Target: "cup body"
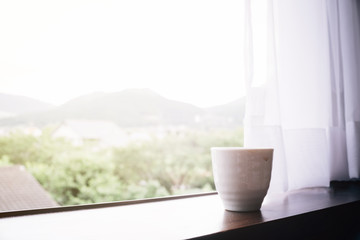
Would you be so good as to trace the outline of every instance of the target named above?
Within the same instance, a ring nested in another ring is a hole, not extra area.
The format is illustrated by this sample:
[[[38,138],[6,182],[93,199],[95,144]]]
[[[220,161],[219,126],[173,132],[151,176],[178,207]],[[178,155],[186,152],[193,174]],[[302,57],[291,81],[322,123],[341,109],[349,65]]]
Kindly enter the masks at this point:
[[[255,211],[260,209],[264,198],[266,195],[270,184],[273,155],[273,149],[254,149],[235,147],[215,147],[211,149],[211,155],[215,186],[226,210],[233,211]]]

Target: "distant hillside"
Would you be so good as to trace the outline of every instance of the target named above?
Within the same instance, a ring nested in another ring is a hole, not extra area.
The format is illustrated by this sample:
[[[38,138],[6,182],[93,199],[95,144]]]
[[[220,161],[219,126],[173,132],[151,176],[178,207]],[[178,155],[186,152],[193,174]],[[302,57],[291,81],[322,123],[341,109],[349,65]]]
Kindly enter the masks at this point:
[[[32,112],[42,111],[50,109],[54,107],[50,104],[31,98],[23,96],[4,94],[5,93],[0,93],[0,111],[2,116],[13,115],[22,114]]]
[[[167,99],[156,93],[148,89],[130,89],[119,92],[107,93],[95,93],[82,96],[74,99],[60,106],[47,111],[26,114],[13,118],[9,118],[0,120],[0,124],[7,125],[31,123],[37,125],[43,125],[51,123],[56,123],[68,119],[82,119],[105,120],[114,122],[123,127],[132,127],[162,125],[197,125],[202,124],[207,126],[232,124],[230,123],[234,121],[237,125],[242,123],[243,109],[243,105],[242,100],[211,108],[203,109],[190,104]]]
[[[218,125],[216,126],[223,125],[221,126],[234,125],[238,125],[243,123],[243,120],[245,112],[245,97],[243,97],[229,103],[212,107],[206,109],[207,114],[206,116],[211,119],[207,120],[213,125]]]
[[[187,124],[192,122],[195,114],[201,112],[201,109],[189,104],[173,101],[165,98],[147,89],[130,89],[119,92],[111,93],[97,93],[80,97],[70,101],[56,109],[53,114],[57,119],[62,118],[79,118],[112,120],[122,126],[131,126],[159,124]]]

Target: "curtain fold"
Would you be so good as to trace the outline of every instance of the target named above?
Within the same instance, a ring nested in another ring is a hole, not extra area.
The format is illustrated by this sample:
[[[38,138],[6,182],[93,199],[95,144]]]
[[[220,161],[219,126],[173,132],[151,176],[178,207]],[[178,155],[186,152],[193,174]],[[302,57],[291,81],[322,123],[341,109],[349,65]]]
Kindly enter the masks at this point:
[[[247,0],[245,19],[245,60],[249,63],[246,65],[247,99],[246,112],[244,121],[245,147],[275,147],[272,179],[269,191],[284,191],[307,187],[328,186],[331,180],[346,180],[350,178],[359,178],[360,174],[360,49],[359,3],[355,0],[340,1],[336,0]]]

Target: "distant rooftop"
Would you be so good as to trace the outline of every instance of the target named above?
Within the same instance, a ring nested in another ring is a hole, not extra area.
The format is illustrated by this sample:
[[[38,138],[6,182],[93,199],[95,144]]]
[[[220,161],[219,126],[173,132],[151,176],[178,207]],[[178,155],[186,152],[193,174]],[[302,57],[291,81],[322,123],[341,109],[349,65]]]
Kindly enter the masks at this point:
[[[59,206],[58,205],[31,174],[26,171],[25,167],[21,166],[8,166],[4,167],[0,167],[0,211],[9,211],[44,208],[53,207]]]
[[[53,137],[61,137],[66,138],[72,140],[74,144],[81,145],[87,140],[94,140],[98,141],[103,146],[116,146],[123,145],[127,140],[124,132],[119,126],[114,123],[110,121],[92,120],[69,119],[62,122],[53,133]]]
[[[91,120],[86,120],[72,119],[70,120],[65,120],[62,124],[69,127],[73,130],[80,136],[86,138],[100,139],[105,138],[110,136],[119,135],[122,133],[121,129],[114,123],[109,121]]]

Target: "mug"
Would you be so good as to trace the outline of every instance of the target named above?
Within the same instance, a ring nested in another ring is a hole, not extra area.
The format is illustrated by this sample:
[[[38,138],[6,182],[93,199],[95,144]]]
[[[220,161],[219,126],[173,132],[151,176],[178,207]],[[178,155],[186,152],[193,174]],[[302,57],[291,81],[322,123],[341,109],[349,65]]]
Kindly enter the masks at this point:
[[[230,147],[213,147],[211,150],[211,154],[213,171],[215,187],[223,203],[225,209],[231,211],[239,211],[243,212],[259,210],[266,195],[270,184],[274,149]]]

